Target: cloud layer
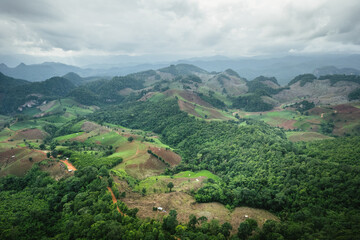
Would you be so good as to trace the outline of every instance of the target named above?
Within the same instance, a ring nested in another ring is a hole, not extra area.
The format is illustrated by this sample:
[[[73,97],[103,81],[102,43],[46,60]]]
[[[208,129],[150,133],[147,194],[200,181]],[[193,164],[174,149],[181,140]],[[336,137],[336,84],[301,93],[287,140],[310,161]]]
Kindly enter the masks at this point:
[[[34,0],[1,0],[0,5],[0,51],[4,54],[24,54],[36,56],[55,56],[64,57],[94,55],[125,54],[129,55],[166,54],[185,56],[208,56],[212,55],[241,56],[268,55],[292,53],[335,52],[360,53],[360,3],[356,0],[305,0],[301,1],[285,0],[220,0],[210,0],[204,1],[196,0],[91,0],[66,0],[56,1]]]

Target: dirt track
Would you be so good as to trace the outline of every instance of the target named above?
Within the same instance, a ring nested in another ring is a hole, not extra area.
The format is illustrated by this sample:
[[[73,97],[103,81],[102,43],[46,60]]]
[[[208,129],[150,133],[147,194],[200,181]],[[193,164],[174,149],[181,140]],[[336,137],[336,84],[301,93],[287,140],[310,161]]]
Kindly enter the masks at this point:
[[[72,171],[76,171],[77,169],[67,160],[60,160],[62,163],[63,161],[64,165],[65,163],[69,171],[71,170]]]

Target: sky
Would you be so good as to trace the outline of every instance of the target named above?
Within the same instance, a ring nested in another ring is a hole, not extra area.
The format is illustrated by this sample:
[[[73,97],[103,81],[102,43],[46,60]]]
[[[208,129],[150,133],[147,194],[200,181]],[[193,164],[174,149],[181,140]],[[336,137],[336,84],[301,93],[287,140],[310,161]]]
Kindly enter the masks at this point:
[[[17,55],[35,57],[43,59],[61,59],[68,63],[71,59],[84,59],[89,56],[101,57],[118,55],[141,56],[152,56],[174,58],[183,58],[213,56],[242,57],[318,53],[360,53],[360,0],[304,0],[300,1],[284,0],[141,0],[0,0],[0,54],[5,55]]]

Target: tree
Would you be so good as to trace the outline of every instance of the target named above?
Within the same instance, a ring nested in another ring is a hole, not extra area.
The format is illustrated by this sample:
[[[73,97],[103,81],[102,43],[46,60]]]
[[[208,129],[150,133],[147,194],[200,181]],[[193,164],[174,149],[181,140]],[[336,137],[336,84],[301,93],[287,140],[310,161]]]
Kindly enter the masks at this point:
[[[225,223],[221,225],[221,233],[226,237],[230,236],[230,230],[232,230],[232,227],[230,223],[229,222],[225,222]]]
[[[254,219],[247,219],[242,223],[241,223],[238,229],[238,235],[240,239],[246,239],[251,235],[252,231],[256,229],[258,224],[257,223]]]
[[[45,150],[46,149],[46,145],[43,143],[39,145],[39,147],[41,150]]]
[[[188,227],[194,229],[195,229],[195,227],[198,222],[198,221],[195,215],[191,214],[189,217]]]
[[[167,188],[168,186],[170,193],[171,191],[174,186],[175,185],[171,182],[170,181],[167,185]]]
[[[47,158],[50,158],[51,155],[50,152],[47,152],[46,154]]]
[[[131,135],[127,140],[130,142],[132,142],[134,139]]]
[[[145,196],[146,194],[146,188],[142,188],[142,196]]]
[[[175,229],[178,224],[177,218],[177,214],[176,210],[171,210],[168,216],[164,218],[163,223],[163,229],[168,231],[172,234],[176,233],[175,232]]]

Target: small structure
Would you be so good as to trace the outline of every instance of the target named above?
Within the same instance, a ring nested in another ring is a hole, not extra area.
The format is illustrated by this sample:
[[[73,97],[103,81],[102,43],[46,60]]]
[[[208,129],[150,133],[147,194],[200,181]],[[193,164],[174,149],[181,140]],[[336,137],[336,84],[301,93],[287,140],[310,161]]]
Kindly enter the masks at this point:
[[[248,215],[245,215],[245,218],[248,218]]]
[[[156,208],[159,210],[157,211],[163,211],[163,208],[161,207]]]
[[[199,180],[200,179],[196,179],[197,183]]]

